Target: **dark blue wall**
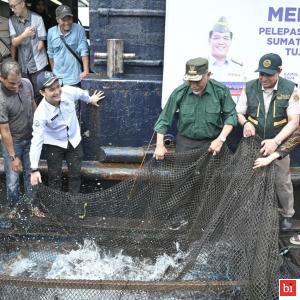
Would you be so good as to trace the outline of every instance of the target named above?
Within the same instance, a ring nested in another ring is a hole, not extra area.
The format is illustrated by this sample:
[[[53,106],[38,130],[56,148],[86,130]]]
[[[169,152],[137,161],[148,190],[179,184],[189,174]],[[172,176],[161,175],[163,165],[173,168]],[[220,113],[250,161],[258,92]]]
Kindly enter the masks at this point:
[[[84,88],[93,89],[100,89],[104,91],[106,96],[98,109],[87,106],[82,106],[82,128],[85,153],[88,159],[95,159],[98,150],[100,146],[137,147],[143,146],[148,144],[153,133],[153,126],[160,112],[161,100],[161,81],[143,77],[143,80],[136,80],[102,79],[95,77],[84,81]]]
[[[95,52],[106,52],[106,39],[124,39],[124,52],[129,53],[135,53],[138,59],[147,60],[163,60],[164,50],[164,36],[165,14],[165,0],[157,0],[153,1],[145,0],[92,0],[90,3],[90,25],[91,55],[93,56]],[[162,75],[162,64],[158,67],[138,67],[125,64],[125,74],[155,74]],[[94,60],[91,67],[95,72],[106,73],[106,65],[97,65]]]
[[[165,0],[150,1],[146,0],[92,0],[90,4],[90,33],[91,67],[96,74],[85,79],[82,83],[83,88],[103,90],[106,96],[98,110],[83,105],[81,114],[83,138],[83,142],[86,159],[96,159],[97,153],[100,146],[137,147],[143,146],[148,144],[153,133],[153,126],[161,110],[161,101],[162,79],[164,47]],[[135,53],[138,61],[146,61],[146,64],[124,63],[124,73],[112,79],[106,77],[106,62],[94,59],[94,52],[107,52],[106,39],[124,39],[124,53]]]

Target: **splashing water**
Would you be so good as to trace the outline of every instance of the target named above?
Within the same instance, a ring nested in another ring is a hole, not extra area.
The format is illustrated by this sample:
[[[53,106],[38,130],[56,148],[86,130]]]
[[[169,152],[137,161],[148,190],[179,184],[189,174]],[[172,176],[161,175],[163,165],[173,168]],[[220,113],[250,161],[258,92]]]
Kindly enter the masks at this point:
[[[33,278],[37,278],[77,280],[111,280],[154,281],[162,279],[164,274],[169,271],[169,268],[178,268],[183,261],[187,258],[188,252],[186,253],[181,251],[178,243],[175,244],[176,248],[176,253],[171,256],[165,254],[158,256],[154,259],[125,256],[121,250],[117,253],[100,248],[93,241],[85,239],[83,245],[78,245],[77,250],[66,251],[65,245],[68,249],[68,244],[64,245],[50,251],[46,246],[41,244],[43,251],[29,251],[27,246],[16,252],[10,252],[7,258],[0,257],[0,275],[19,276],[24,276]],[[235,299],[234,297],[240,295],[240,290],[238,286],[230,291],[217,290],[199,291],[172,291],[160,293],[146,290],[133,291],[129,290],[118,290],[71,289],[39,289],[25,290],[18,287],[14,292],[14,299],[23,299],[24,293],[29,293],[28,299],[37,300],[41,299],[80,300],[104,300],[108,299],[117,300],[122,299],[126,300],[141,299],[150,300],[163,299],[167,300],[186,299],[220,300],[229,299]],[[194,268],[184,276],[183,280],[211,279],[214,280],[229,280],[230,271],[223,274],[210,269],[211,260],[210,262],[211,249],[207,249],[202,253],[197,257],[197,262]],[[229,263],[226,258],[227,249],[230,245],[217,243],[214,251],[221,252],[224,256],[224,265],[226,268]],[[1,299],[6,300],[12,298],[1,297]]]
[[[85,239],[83,245],[79,245],[79,249],[73,250],[66,254],[59,254],[56,256],[29,253],[27,258],[23,255],[19,255],[5,262],[0,269],[0,274],[4,274],[12,276],[19,276],[42,277],[52,279],[74,279],[97,280],[135,280],[148,281],[157,280],[161,278],[168,268],[176,268],[179,264],[186,254],[179,249],[179,245],[175,244],[177,252],[173,257],[165,254],[159,256],[154,260],[144,258],[132,257],[123,254],[122,250],[115,254],[110,251],[106,251],[100,248],[93,241]],[[50,261],[38,261],[36,257],[50,258]]]

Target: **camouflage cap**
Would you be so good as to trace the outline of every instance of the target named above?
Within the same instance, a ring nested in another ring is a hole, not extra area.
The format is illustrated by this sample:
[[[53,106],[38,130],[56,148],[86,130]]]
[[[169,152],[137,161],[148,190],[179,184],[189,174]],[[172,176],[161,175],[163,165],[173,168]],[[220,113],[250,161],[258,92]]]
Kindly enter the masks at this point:
[[[199,58],[190,59],[190,60],[186,62],[186,72],[183,78],[183,80],[190,81],[198,81],[202,79],[203,74],[206,74],[208,71],[208,60],[204,58],[199,57]]]
[[[230,32],[231,32],[229,28],[229,26],[227,20],[223,15],[222,17],[220,17],[217,23],[215,23],[212,29],[212,31],[217,32],[223,33]]]
[[[266,74],[273,75],[279,70],[281,70],[282,66],[282,61],[281,57],[277,54],[271,53],[269,53],[264,55],[260,58],[259,63],[258,69],[255,70],[255,72],[261,72]]]

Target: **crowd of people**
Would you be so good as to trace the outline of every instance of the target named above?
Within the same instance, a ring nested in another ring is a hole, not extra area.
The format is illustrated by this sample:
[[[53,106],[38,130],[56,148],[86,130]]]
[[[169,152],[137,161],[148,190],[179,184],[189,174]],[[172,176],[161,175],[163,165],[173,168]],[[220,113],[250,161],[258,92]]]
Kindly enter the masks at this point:
[[[45,3],[41,0],[36,3],[36,10],[39,14],[28,9],[24,0],[9,0],[9,7],[13,13],[8,22],[11,45],[11,56],[1,60],[0,87],[0,130],[6,179],[7,200],[9,208],[7,216],[11,219],[19,217],[20,206],[28,205],[35,217],[44,217],[44,213],[40,209],[34,200],[36,185],[42,181],[39,165],[41,152],[44,145],[48,169],[48,184],[54,188],[61,189],[62,161],[66,160],[68,168],[68,190],[72,193],[79,193],[81,184],[80,177],[81,164],[83,156],[80,128],[76,106],[79,100],[97,107],[100,100],[104,98],[103,92],[97,90],[90,97],[89,92],[81,89],[80,81],[89,73],[89,50],[84,28],[80,25],[73,22],[73,15],[70,7],[63,5],[58,6],[55,11],[57,25],[52,26],[45,10]],[[20,173],[23,177],[24,194],[20,192]]]
[[[42,148],[44,144],[48,167],[49,185],[57,189],[61,189],[62,160],[66,160],[69,172],[69,192],[80,193],[80,171],[83,154],[81,144],[80,128],[76,112],[78,100],[97,106],[99,101],[104,98],[103,92],[96,92],[91,96],[80,88],[81,81],[89,72],[89,50],[84,28],[73,21],[73,14],[69,6],[63,5],[58,6],[55,12],[57,25],[53,25],[45,12],[44,0],[37,1],[36,8],[39,14],[28,9],[24,0],[9,0],[9,6],[13,13],[9,20],[12,59],[3,62],[1,68],[0,103],[0,131],[2,139],[8,201],[10,208],[9,218],[18,217],[18,204],[24,200],[20,195],[19,173],[23,174],[25,197],[29,200],[34,216],[43,217],[43,213],[33,202],[35,186],[42,181],[38,166]],[[254,163],[254,169],[263,167],[275,160],[275,189],[281,208],[281,230],[289,230],[293,227],[294,203],[293,189],[289,169],[289,151],[300,141],[299,119],[300,111],[299,92],[296,84],[280,76],[282,69],[282,61],[280,55],[269,53],[262,56],[257,66],[258,78],[247,82],[239,98],[233,98],[228,88],[224,83],[234,81],[245,82],[241,63],[227,56],[233,35],[229,28],[226,18],[221,17],[209,33],[209,44],[211,48],[211,55],[207,58],[198,57],[187,61],[183,84],[176,88],[170,96],[154,127],[157,137],[154,159],[163,160],[168,151],[164,144],[164,135],[172,124],[176,111],[178,116],[176,143],[176,151],[181,152],[197,148],[201,145],[207,145],[208,152],[215,156],[219,153],[233,129],[239,124],[245,138],[256,135],[262,137],[261,156]],[[300,234],[292,238],[294,243],[300,243]]]

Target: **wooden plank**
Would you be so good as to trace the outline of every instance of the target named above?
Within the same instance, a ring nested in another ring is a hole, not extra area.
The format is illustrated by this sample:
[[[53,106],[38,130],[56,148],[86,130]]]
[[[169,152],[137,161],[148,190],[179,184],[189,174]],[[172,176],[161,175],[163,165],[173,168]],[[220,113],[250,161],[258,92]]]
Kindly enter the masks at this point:
[[[6,284],[18,286],[27,286],[39,288],[85,289],[110,290],[131,290],[154,291],[159,291],[163,292],[172,291],[190,291],[218,289],[231,289],[235,287],[245,285],[247,282],[235,281],[170,281],[172,282],[164,281],[135,281],[121,280],[117,281],[111,280],[73,280],[51,279],[15,277],[5,276],[0,276],[0,286]]]

